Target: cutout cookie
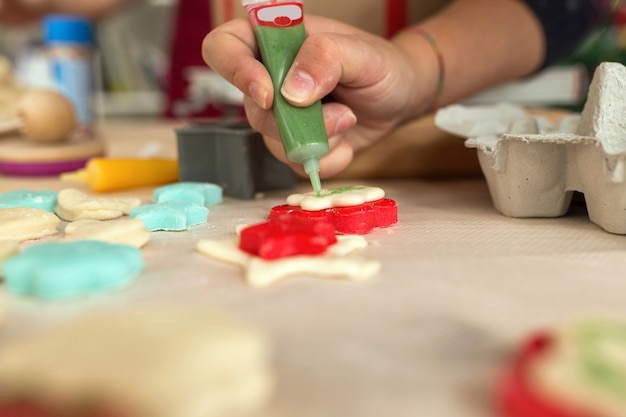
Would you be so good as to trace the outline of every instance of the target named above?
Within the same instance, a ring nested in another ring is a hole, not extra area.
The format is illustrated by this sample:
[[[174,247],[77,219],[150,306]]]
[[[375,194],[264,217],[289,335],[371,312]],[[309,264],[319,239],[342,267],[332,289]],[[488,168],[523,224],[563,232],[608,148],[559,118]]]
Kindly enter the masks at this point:
[[[626,321],[614,318],[600,317],[593,317],[580,320],[561,329],[543,331],[530,337],[499,381],[497,399],[503,416],[512,417],[554,416],[559,417],[585,417],[589,416],[622,417],[626,414]]]
[[[315,211],[338,207],[345,207],[356,206],[361,204],[378,200],[385,197],[385,193],[383,189],[378,187],[355,186],[346,187],[331,189],[322,189],[319,196],[314,192],[294,194],[288,196],[286,202],[289,206],[298,206],[307,211]]]
[[[3,275],[3,265],[6,260],[18,253],[19,249],[18,243],[14,241],[0,241],[0,279]]]
[[[58,227],[60,220],[56,215],[46,210],[32,207],[17,207],[13,208],[0,209],[0,240],[9,240],[21,242],[23,241],[40,238],[58,233]]]
[[[141,200],[137,198],[114,198],[92,197],[78,190],[69,188],[61,190],[58,194],[58,202],[55,210],[59,217],[68,221],[73,221],[83,219],[105,220],[118,218],[124,215],[128,215],[131,209],[141,205]]]
[[[207,218],[209,211],[207,207],[192,203],[188,203],[173,201],[164,202],[140,206],[135,208],[130,211],[130,217],[141,220],[147,230],[154,231],[178,231],[187,230],[189,227],[207,222]]]
[[[218,204],[222,202],[222,196],[223,192],[222,187],[212,183],[196,182],[180,182],[159,187],[153,191],[153,201],[158,203],[168,201],[176,201],[186,203],[195,203],[204,206]]]
[[[338,242],[328,247],[326,254],[315,256],[300,255],[282,258],[268,261],[258,257],[250,255],[238,248],[238,242],[234,240],[219,241],[203,239],[197,243],[197,251],[211,258],[238,266],[245,270],[245,280],[251,287],[263,287],[268,286],[290,276],[310,275],[333,278],[340,278],[357,281],[366,280],[376,275],[380,268],[380,263],[360,258],[351,258],[345,256],[367,246],[367,241],[360,236],[348,235],[344,236],[337,236]]]
[[[104,242],[83,240],[74,242],[49,242],[30,246],[19,254],[8,259],[4,264],[5,284],[8,292],[19,295],[35,297],[44,300],[58,300],[118,289],[129,285],[145,267],[139,249],[126,245],[112,244]]]
[[[41,191],[27,190],[16,190],[11,192],[0,193],[0,209],[20,207],[30,207],[42,209],[53,213],[57,202],[57,192],[46,190]]]
[[[0,352],[0,385],[6,399],[36,397],[42,402],[53,402],[58,408],[55,416],[75,415],[67,411],[87,398],[95,402],[100,401],[121,405],[125,411],[124,416],[174,417],[217,417],[247,415],[256,415],[268,402],[273,391],[274,378],[270,360],[271,350],[270,343],[264,334],[249,326],[215,313],[202,310],[182,309],[144,309],[101,314],[79,319],[73,323],[26,338],[4,343]]]
[[[80,220],[67,224],[64,231],[66,241],[83,240],[96,240],[105,241],[110,243],[127,244],[139,248],[145,245],[148,241],[150,237],[150,232],[145,229],[142,221],[138,219],[122,218],[104,221],[88,219]]]

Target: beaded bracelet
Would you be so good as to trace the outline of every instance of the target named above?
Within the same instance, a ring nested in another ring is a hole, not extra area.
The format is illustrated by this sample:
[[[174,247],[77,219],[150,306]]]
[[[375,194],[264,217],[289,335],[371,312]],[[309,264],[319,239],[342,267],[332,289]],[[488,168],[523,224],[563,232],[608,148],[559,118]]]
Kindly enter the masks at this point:
[[[437,106],[437,102],[439,98],[442,94],[445,86],[445,63],[443,55],[440,48],[438,44],[431,34],[425,30],[420,27],[410,27],[409,30],[418,34],[424,37],[430,44],[437,58],[439,71],[438,78],[438,83],[436,92],[431,104],[428,109],[432,111],[436,110]]]

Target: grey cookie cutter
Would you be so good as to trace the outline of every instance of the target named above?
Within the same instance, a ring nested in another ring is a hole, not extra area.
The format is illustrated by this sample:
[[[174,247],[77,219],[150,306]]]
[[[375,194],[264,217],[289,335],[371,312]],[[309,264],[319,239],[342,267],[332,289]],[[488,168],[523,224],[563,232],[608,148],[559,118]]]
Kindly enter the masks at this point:
[[[244,121],[224,121],[220,122],[197,122],[176,130],[180,181],[196,181],[213,183],[222,187],[224,195],[242,199],[254,199],[260,192],[289,189],[295,187],[296,179],[294,172],[285,164],[276,159],[266,147],[260,134],[255,131]]]

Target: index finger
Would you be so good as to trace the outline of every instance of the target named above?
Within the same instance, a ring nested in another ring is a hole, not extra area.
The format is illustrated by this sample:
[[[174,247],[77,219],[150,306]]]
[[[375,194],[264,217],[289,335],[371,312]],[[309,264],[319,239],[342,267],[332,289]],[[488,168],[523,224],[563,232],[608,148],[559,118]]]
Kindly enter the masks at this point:
[[[251,24],[245,19],[235,19],[219,26],[207,34],[202,44],[202,54],[206,64],[245,94],[249,96],[263,108],[268,109],[272,106],[273,92],[272,82],[269,74],[258,58],[258,49],[254,33]]]

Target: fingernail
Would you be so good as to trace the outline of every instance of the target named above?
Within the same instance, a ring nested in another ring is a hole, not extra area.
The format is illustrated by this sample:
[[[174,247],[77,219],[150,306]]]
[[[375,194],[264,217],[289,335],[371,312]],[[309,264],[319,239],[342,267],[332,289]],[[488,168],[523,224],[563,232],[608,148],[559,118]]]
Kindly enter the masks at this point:
[[[252,82],[249,86],[249,93],[252,98],[260,107],[264,109],[269,108],[266,104],[267,98],[267,92],[260,84],[256,82]]]
[[[287,77],[281,89],[282,96],[289,100],[298,103],[305,101],[313,92],[315,87],[315,82],[311,75],[305,72],[297,70]]]
[[[344,131],[354,126],[357,122],[357,118],[355,114],[351,111],[347,111],[339,118],[336,124],[335,128],[335,132],[339,133]]]

